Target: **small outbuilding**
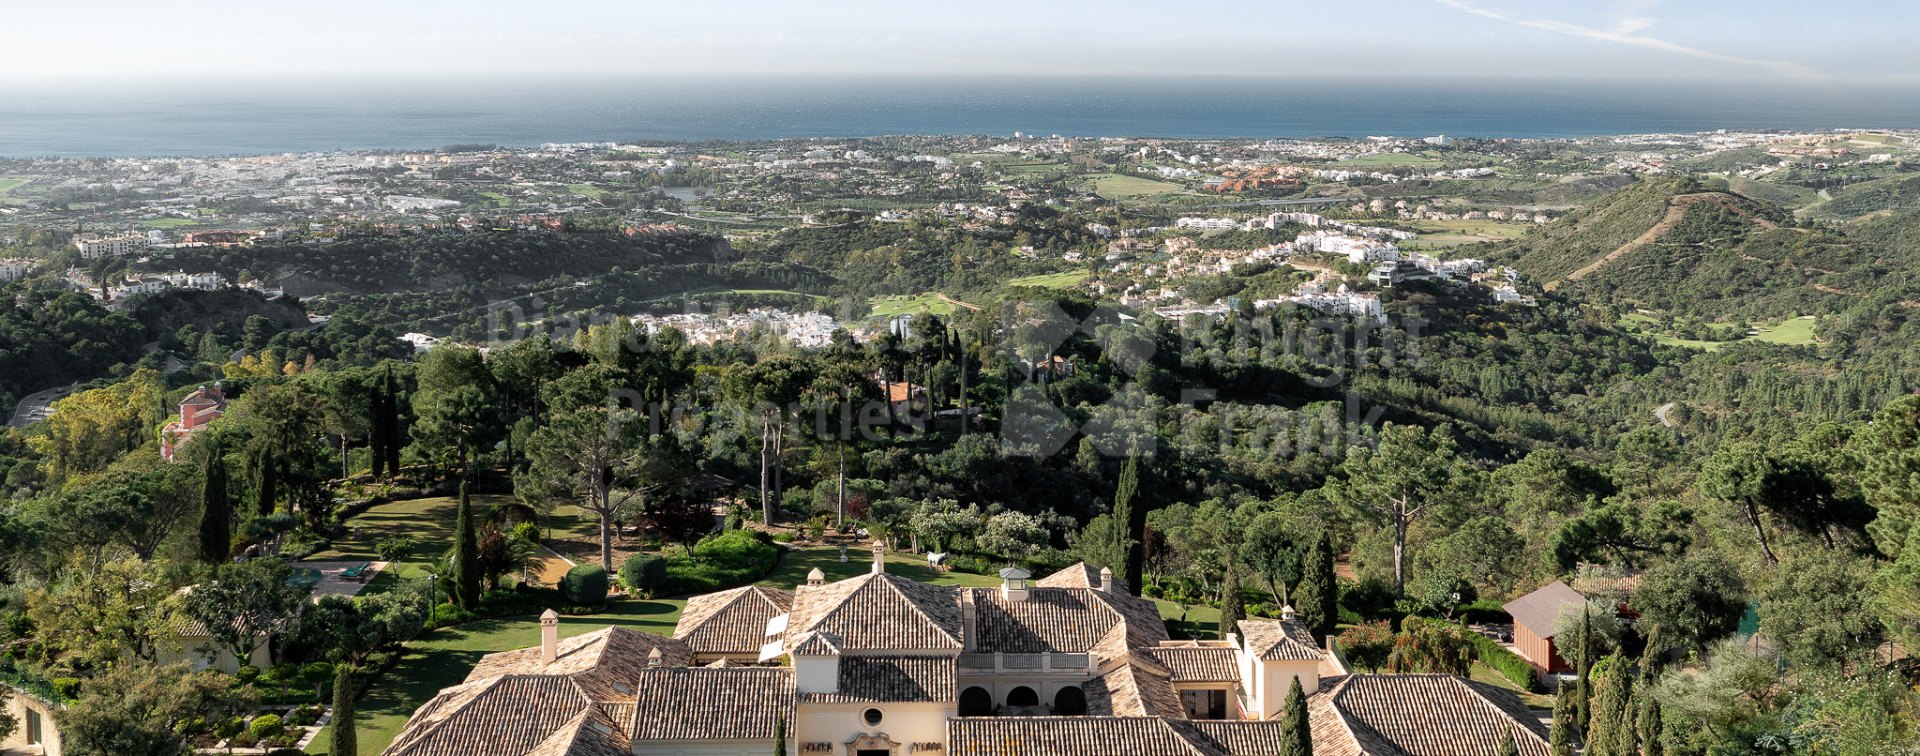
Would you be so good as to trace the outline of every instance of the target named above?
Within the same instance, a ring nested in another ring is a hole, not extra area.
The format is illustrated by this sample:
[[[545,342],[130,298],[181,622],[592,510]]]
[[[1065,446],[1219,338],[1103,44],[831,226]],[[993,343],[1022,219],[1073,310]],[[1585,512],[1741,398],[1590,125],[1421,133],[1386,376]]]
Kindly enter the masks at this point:
[[[1539,675],[1544,676],[1574,671],[1572,664],[1561,657],[1554,642],[1555,623],[1559,616],[1571,608],[1576,610],[1587,602],[1586,598],[1562,581],[1556,581],[1503,605],[1513,620],[1513,642],[1519,654],[1532,664]]]

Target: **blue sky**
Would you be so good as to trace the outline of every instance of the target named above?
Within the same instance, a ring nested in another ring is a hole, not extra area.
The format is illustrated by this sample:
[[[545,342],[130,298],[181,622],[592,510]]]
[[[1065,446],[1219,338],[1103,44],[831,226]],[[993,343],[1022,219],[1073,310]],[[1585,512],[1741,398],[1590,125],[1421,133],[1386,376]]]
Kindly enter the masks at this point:
[[[1852,81],[1905,78],[1920,73],[1920,53],[1909,39],[1920,14],[1911,0],[1812,2],[1697,0],[1364,0],[1231,2],[1220,0],[1049,0],[945,2],[894,0],[656,2],[652,0],[336,0],[301,2],[215,0],[10,2],[0,12],[0,78],[25,81],[63,77],[191,74],[584,72],[1170,74],[1752,78]]]

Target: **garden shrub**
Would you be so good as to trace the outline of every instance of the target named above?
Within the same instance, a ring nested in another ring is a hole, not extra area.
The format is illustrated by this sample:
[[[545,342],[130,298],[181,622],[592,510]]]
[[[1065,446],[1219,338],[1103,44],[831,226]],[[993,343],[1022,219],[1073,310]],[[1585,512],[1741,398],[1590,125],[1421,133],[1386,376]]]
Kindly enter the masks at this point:
[[[621,582],[631,591],[654,595],[664,586],[667,574],[667,561],[659,557],[646,554],[636,554],[631,556],[623,563],[620,573]]]
[[[284,723],[281,717],[275,714],[263,714],[253,719],[250,723],[248,729],[249,734],[257,740],[264,740],[280,734],[284,729]]]
[[[748,584],[763,578],[778,565],[781,548],[771,543],[771,537],[753,531],[731,530],[708,535],[694,547],[691,558],[678,557],[667,560],[665,584],[657,595],[674,595],[711,592]]]
[[[561,582],[560,587],[563,598],[570,603],[581,605],[600,605],[606,602],[609,589],[609,579],[605,569],[597,565],[575,565],[566,573]]]

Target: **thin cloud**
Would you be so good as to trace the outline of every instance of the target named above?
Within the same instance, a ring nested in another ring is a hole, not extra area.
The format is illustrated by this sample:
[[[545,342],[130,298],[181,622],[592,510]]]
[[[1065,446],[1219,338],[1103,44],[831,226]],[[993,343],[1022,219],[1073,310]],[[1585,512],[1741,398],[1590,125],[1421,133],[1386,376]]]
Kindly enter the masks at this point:
[[[1760,68],[1782,76],[1801,78],[1821,78],[1821,74],[1806,66],[1794,62],[1748,58],[1691,47],[1639,33],[1654,25],[1655,19],[1642,16],[1623,20],[1612,29],[1603,29],[1552,20],[1521,18],[1496,10],[1470,4],[1464,0],[1435,0],[1442,4],[1462,12],[1505,23],[1582,38],[1667,52],[1712,61]]]

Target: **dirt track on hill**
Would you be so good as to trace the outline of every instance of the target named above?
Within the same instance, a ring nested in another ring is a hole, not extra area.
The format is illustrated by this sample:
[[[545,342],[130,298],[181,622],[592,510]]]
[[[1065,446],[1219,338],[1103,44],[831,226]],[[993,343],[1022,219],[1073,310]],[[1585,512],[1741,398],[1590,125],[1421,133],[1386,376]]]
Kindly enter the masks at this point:
[[[1720,192],[1704,192],[1674,196],[1661,220],[1638,236],[1609,253],[1560,279],[1546,283],[1543,287],[1548,291],[1554,291],[1562,282],[1579,280],[1621,257],[1651,244],[1677,225],[1691,206],[1697,202],[1710,201],[1730,211],[1743,216],[1766,229],[1773,230],[1779,227],[1774,222],[1753,216],[1749,212],[1730,201],[1730,196]]]

